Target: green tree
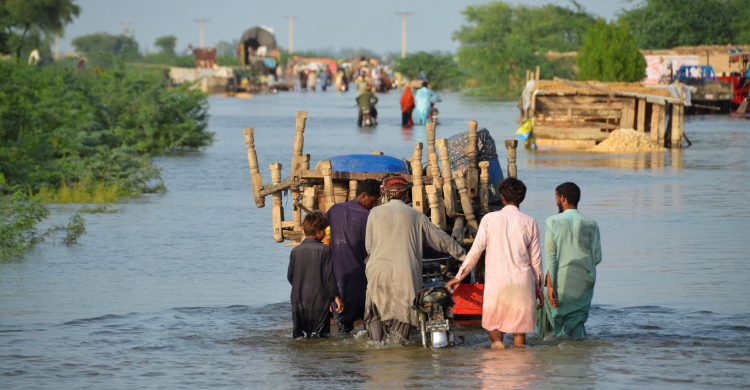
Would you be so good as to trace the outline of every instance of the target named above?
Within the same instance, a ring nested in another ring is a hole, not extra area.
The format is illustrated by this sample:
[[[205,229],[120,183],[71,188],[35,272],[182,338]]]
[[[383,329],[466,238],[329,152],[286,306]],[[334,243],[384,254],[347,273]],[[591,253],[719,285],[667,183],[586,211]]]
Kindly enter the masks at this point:
[[[177,38],[173,35],[164,36],[160,37],[155,40],[154,45],[160,48],[162,53],[167,54],[175,55],[175,50]]]
[[[645,49],[658,49],[671,48],[677,46],[689,46],[709,44],[746,44],[750,42],[750,2],[743,0],[644,0],[631,9],[621,12],[619,19],[628,23],[639,47]]]
[[[20,59],[22,50],[29,45],[38,45],[48,40],[53,36],[62,34],[64,26],[72,22],[80,13],[80,7],[71,0],[0,0],[0,53],[9,53],[14,52],[17,58]]]
[[[582,80],[594,80],[610,82],[619,81],[635,82],[641,80],[645,76],[646,62],[639,50],[633,37],[630,33],[628,25],[624,22],[607,24],[603,19],[599,19],[596,23],[589,28],[583,38],[583,44],[575,59],[579,68],[578,78]]]
[[[573,75],[572,68],[555,61],[547,60],[544,55],[549,51],[569,51],[579,49],[586,29],[596,19],[574,2],[575,9],[553,5],[534,7],[523,5],[514,6],[503,2],[494,2],[489,4],[470,6],[462,11],[468,23],[453,35],[461,44],[458,53],[458,63],[464,70],[467,76],[479,84],[475,94],[507,96],[517,94],[522,88],[525,71],[540,65],[543,78],[555,75],[569,77]]]
[[[421,52],[410,54],[405,58],[400,58],[396,59],[396,63],[395,70],[411,78],[416,77],[420,70],[423,70],[429,81],[436,89],[450,89],[455,90],[461,87],[462,74],[452,55],[447,53],[435,52]]]
[[[230,42],[224,40],[220,41],[215,44],[217,51],[217,57],[237,57],[236,51],[240,41],[236,39]]]
[[[104,32],[100,32],[77,37],[72,42],[78,51],[88,55],[110,54],[127,57],[139,56],[138,48],[138,44],[132,36],[114,35]]]

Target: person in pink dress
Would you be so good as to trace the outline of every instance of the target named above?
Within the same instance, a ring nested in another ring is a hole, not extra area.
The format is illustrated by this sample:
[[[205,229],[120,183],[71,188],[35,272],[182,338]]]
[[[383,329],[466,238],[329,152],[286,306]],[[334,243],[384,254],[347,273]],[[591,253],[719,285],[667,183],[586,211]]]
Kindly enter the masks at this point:
[[[503,335],[508,332],[514,334],[514,345],[521,346],[526,345],[525,334],[534,331],[536,309],[542,307],[544,301],[541,286],[542,263],[538,224],[533,218],[519,211],[519,206],[525,197],[526,188],[522,181],[512,178],[508,178],[499,183],[498,190],[504,206],[500,211],[489,213],[483,217],[473,244],[455,279],[448,282],[447,287],[452,291],[473,270],[485,249],[485,279],[483,301],[482,326],[488,331],[493,348],[504,348]]]

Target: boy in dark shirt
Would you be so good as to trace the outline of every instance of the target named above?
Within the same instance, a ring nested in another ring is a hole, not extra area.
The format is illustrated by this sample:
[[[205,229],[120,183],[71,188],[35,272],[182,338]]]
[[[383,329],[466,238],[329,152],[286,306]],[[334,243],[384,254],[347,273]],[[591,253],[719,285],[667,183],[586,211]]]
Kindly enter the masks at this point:
[[[320,212],[313,212],[305,216],[302,224],[305,238],[291,253],[287,277],[292,287],[291,297],[293,324],[293,338],[326,337],[330,332],[330,314],[331,303],[335,301],[337,314],[343,312],[344,306],[340,298],[332,268],[330,248],[321,242],[325,235],[325,229],[329,225],[326,216]]]

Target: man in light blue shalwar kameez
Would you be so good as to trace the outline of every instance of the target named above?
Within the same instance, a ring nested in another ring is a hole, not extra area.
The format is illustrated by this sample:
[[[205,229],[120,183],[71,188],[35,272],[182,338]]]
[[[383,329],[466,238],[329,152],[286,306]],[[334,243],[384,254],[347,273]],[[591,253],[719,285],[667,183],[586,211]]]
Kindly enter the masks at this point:
[[[437,102],[439,98],[438,94],[429,89],[427,81],[424,81],[422,87],[415,93],[415,107],[414,111],[416,118],[417,124],[426,124],[431,108],[431,104]]]
[[[537,325],[539,336],[543,338],[567,335],[576,340],[586,339],[585,325],[592,301],[596,276],[596,266],[602,259],[600,234],[598,226],[594,220],[583,215],[577,209],[580,193],[579,187],[573,183],[562,183],[555,191],[560,213],[546,219],[544,268],[545,276],[545,305],[537,314]]]

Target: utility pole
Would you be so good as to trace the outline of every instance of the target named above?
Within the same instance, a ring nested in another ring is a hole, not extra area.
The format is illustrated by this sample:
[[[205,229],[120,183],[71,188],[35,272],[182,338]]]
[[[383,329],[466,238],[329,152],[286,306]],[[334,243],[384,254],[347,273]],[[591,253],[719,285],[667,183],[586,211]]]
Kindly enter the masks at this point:
[[[205,47],[205,23],[208,22],[208,19],[196,19],[194,20],[200,24],[200,34],[199,47],[201,48]]]
[[[133,22],[129,22],[125,21],[127,22],[121,22],[124,28],[123,35],[125,36],[129,36],[130,34],[130,29],[129,31],[130,24]]]
[[[412,12],[398,12],[394,13],[397,15],[401,15],[402,19],[402,38],[401,53],[401,57],[404,58],[406,57],[406,43],[407,31],[406,33],[407,25],[406,18],[410,15],[414,15],[414,13]]]
[[[282,17],[288,20],[288,52],[291,54],[293,51],[293,25],[294,19],[295,19],[299,16],[291,15],[285,15]]]

